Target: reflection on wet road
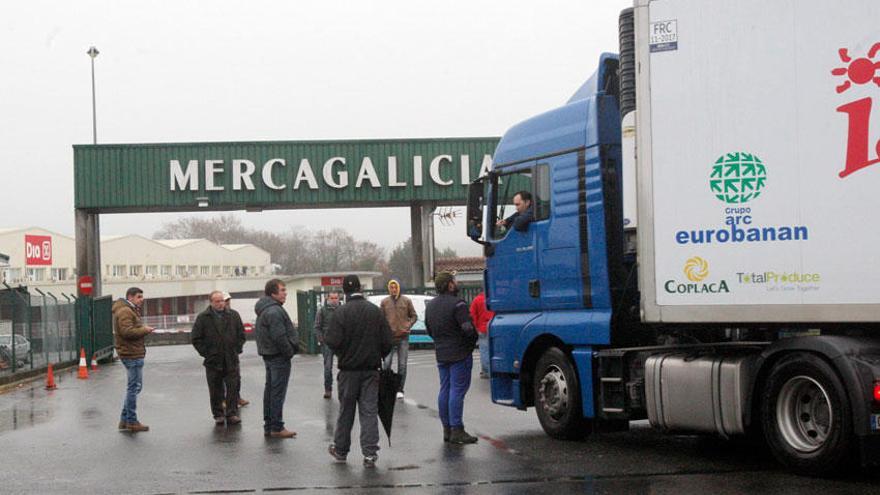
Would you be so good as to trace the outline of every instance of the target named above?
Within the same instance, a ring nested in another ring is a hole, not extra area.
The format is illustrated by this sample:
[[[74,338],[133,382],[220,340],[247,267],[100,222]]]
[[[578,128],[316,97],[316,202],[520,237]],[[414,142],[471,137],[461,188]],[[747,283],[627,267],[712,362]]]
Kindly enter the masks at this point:
[[[583,442],[559,442],[544,436],[532,411],[524,412],[490,404],[488,382],[475,377],[466,402],[465,419],[468,429],[481,438],[477,445],[465,446],[444,445],[435,403],[437,379],[432,351],[411,351],[406,400],[398,401],[390,447],[383,432],[377,470],[362,468],[355,425],[352,451],[346,464],[334,464],[326,452],[338,411],[336,399],[323,400],[322,371],[319,356],[297,356],[285,408],[285,423],[299,434],[295,440],[265,439],[262,434],[262,389],[264,374],[262,362],[249,343],[242,361],[242,395],[253,402],[241,410],[243,425],[216,428],[210,414],[204,372],[194,351],[186,346],[149,348],[145,369],[144,389],[139,401],[139,419],[152,427],[150,433],[119,433],[116,426],[123,397],[124,371],[120,363],[104,366],[87,381],[76,380],[74,373],[58,373],[58,390],[44,391],[39,381],[0,396],[0,493],[307,493],[311,492],[362,493],[624,493],[637,494],[713,492],[717,494],[760,493],[880,493],[879,480],[860,473],[840,480],[817,480],[789,475],[753,447],[708,437],[660,435],[643,423],[634,423],[630,432],[598,434]]]

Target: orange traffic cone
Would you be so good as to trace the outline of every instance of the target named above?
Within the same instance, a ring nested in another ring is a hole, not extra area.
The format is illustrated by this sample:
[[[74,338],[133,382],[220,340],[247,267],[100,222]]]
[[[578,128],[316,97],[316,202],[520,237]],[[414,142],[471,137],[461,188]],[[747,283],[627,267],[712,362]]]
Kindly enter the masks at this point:
[[[84,348],[81,348],[81,352],[79,361],[78,372],[78,379],[88,379],[88,371],[85,352]]]
[[[91,370],[94,372],[98,371],[98,365],[96,357],[97,356],[93,354],[91,362]]]
[[[46,383],[45,390],[53,390],[57,388],[55,383],[52,363],[51,362],[48,364],[47,373]]]

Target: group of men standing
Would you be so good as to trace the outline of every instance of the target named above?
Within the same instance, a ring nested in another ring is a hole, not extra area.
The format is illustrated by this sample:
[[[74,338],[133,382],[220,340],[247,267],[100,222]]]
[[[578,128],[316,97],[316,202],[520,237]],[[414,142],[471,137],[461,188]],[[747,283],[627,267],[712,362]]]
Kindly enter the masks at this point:
[[[410,299],[402,294],[399,281],[393,280],[388,283],[389,296],[378,307],[365,299],[358,276],[349,274],[342,281],[347,304],[342,305],[338,293],[331,293],[316,317],[315,330],[324,358],[324,398],[331,398],[333,385],[332,366],[334,357],[338,359],[337,387],[340,406],[333,441],[327,450],[336,461],[345,461],[351,446],[350,434],[357,412],[361,428],[360,443],[366,467],[375,467],[379,448],[378,411],[379,370],[390,368],[396,355],[399,380],[397,398],[403,398],[410,331],[418,317]],[[464,397],[470,387],[473,353],[478,337],[468,304],[458,297],[458,286],[452,273],[442,272],[434,279],[438,295],[426,304],[426,328],[434,341],[440,384],[438,403],[444,441],[459,444],[475,443],[478,438],[465,432],[462,418]],[[248,402],[240,398],[241,383],[239,357],[245,342],[244,329],[240,315],[230,307],[230,296],[220,291],[210,293],[210,305],[197,316],[192,332],[192,344],[203,358],[209,390],[211,412],[217,425],[234,425],[242,423],[237,409]],[[287,296],[286,286],[280,279],[272,279],[266,283],[263,297],[255,304],[257,319],[255,327],[257,349],[265,364],[265,384],[263,398],[264,435],[276,438],[293,438],[297,433],[284,427],[283,408],[291,372],[291,359],[300,350],[297,330],[283,306]],[[136,432],[150,429],[137,421],[136,396],[141,391],[145,336],[154,330],[140,321],[144,292],[132,287],[113,307],[116,350],[128,373],[127,392],[118,428]]]

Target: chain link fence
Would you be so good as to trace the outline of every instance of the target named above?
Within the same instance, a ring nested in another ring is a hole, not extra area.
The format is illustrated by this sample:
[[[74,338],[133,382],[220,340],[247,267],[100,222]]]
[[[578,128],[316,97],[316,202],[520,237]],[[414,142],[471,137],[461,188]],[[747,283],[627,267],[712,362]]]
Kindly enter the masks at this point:
[[[79,346],[77,340],[75,317],[74,298],[37,290],[31,291],[23,287],[13,288],[5,284],[0,287],[0,380],[19,374],[46,367],[50,362],[56,364],[77,360]]]

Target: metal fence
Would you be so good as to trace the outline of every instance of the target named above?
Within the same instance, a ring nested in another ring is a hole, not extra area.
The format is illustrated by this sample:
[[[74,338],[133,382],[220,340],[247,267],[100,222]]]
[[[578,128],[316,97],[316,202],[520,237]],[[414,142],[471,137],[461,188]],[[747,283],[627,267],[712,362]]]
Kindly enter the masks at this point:
[[[0,288],[0,378],[45,367],[50,363],[61,363],[75,360],[78,356],[79,343],[77,337],[74,306],[75,298],[67,295],[41,291],[37,289],[30,291],[25,287],[12,288],[4,283]]]

